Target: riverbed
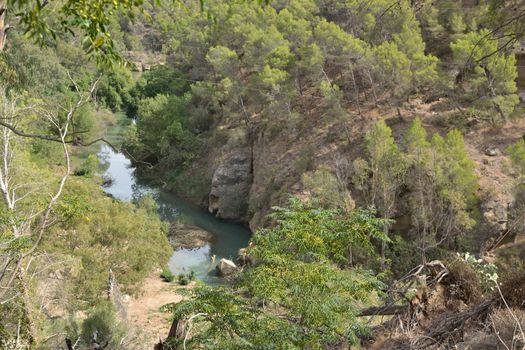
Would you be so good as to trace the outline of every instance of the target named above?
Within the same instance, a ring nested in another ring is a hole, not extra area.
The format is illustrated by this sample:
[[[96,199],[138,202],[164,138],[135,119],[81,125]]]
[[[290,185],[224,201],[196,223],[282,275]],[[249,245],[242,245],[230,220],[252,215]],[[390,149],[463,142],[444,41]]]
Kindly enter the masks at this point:
[[[171,222],[175,221],[197,226],[211,233],[212,237],[211,241],[203,247],[195,249],[187,249],[183,248],[175,250],[167,265],[174,274],[187,273],[193,270],[197,278],[208,284],[221,284],[221,279],[215,275],[215,266],[213,262],[217,262],[222,258],[235,259],[239,249],[247,246],[251,233],[248,228],[240,224],[225,222],[204,210],[187,202],[174,194],[139,179],[135,174],[135,170],[130,161],[124,154],[116,152],[104,143],[97,155],[103,166],[104,176],[112,179],[111,184],[103,189],[114,198],[124,201],[133,201],[145,195],[151,195],[158,204],[158,212],[161,219]]]

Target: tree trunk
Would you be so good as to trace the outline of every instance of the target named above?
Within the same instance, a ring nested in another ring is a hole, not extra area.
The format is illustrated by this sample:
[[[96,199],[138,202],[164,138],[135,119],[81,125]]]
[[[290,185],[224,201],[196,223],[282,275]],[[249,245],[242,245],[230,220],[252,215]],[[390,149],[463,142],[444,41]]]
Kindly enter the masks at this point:
[[[349,268],[353,266],[353,254],[352,247],[350,244],[347,248],[347,256]]]
[[[371,75],[370,70],[366,70],[367,72],[368,77],[371,85],[372,92],[374,99],[375,106],[376,108],[379,106],[377,96],[375,89],[375,85]]]
[[[385,260],[386,260],[385,256],[386,244],[384,240],[381,243],[381,260],[380,265],[381,271],[384,271],[385,269]],[[388,237],[388,225],[384,225],[383,230],[384,234]]]
[[[4,48],[6,40],[6,33],[10,27],[8,27],[10,26],[5,24],[5,17],[7,10],[5,0],[0,0],[0,52],[2,52]]]
[[[359,97],[359,89],[357,85],[357,83],[354,72],[353,67],[350,67],[350,70],[356,97],[355,95],[358,111],[358,115],[361,115],[361,111]]]

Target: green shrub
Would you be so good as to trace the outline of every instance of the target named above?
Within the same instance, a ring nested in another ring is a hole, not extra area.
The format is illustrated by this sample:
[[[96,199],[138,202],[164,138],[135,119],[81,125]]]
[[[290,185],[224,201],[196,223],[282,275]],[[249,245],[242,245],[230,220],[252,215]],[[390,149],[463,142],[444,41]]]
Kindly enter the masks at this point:
[[[94,175],[95,175],[99,166],[99,161],[96,155],[92,154],[90,154],[87,158],[74,173],[75,176],[83,176],[90,177]]]
[[[184,274],[182,273],[177,276],[179,284],[184,286],[189,284],[189,283],[195,279],[195,273],[192,269],[190,272],[191,273]]]
[[[174,274],[167,268],[166,268],[161,272],[160,276],[163,280],[169,283],[173,282],[175,278]]]
[[[111,348],[115,348],[126,332],[125,328],[123,326],[118,320],[113,304],[108,301],[102,301],[95,307],[88,317],[82,322],[80,338],[81,342],[86,345],[91,344],[95,333],[97,341],[101,344],[108,343]]]
[[[477,280],[481,287],[485,293],[492,292],[498,282],[498,269],[496,265],[492,263],[489,263],[477,258],[473,255],[467,252],[463,254],[457,253],[458,259],[469,266],[477,275]]]
[[[178,277],[178,283],[181,285],[187,285],[191,282],[190,281],[187,275],[183,274],[179,274]]]

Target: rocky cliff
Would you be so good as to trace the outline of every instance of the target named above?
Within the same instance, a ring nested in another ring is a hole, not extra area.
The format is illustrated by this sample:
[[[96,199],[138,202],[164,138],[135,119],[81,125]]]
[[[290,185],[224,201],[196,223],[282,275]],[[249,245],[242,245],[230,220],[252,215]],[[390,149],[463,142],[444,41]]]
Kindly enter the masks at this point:
[[[396,138],[400,139],[414,117],[421,117],[428,132],[446,133],[449,128],[435,110],[438,104],[426,104],[416,100],[401,110],[402,118],[394,110],[372,108],[349,120],[344,125],[338,120],[329,121],[310,118],[302,125],[283,125],[279,127],[265,127],[262,121],[256,121],[250,127],[223,125],[228,141],[202,154],[191,170],[193,174],[200,171],[210,177],[211,186],[208,190],[209,195],[203,202],[210,212],[223,219],[247,223],[254,230],[268,223],[267,215],[272,206],[285,204],[289,195],[309,196],[310,192],[304,182],[305,176],[320,168],[327,169],[335,176],[342,177],[348,192],[358,205],[365,204],[353,184],[351,169],[341,169],[341,159],[346,166],[364,153],[364,134],[372,124],[380,118],[385,118],[392,129]],[[476,230],[476,237],[472,238],[480,249],[491,244],[509,229],[509,213],[512,207],[515,175],[510,168],[505,149],[525,134],[525,123],[520,121],[501,128],[480,125],[472,127],[465,137],[469,155],[476,163],[479,180],[479,226]],[[401,232],[411,230],[407,219],[406,204],[401,201],[396,211],[397,222],[394,229]]]

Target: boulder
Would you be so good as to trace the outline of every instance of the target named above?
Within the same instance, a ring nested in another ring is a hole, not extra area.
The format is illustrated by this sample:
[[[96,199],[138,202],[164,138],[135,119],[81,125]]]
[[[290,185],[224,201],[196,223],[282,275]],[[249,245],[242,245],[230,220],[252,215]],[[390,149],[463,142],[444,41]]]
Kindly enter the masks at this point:
[[[198,227],[190,225],[177,223],[171,223],[168,235],[168,239],[170,243],[173,247],[175,249],[183,248],[188,249],[193,249],[202,247],[209,243],[213,238],[212,234]]]
[[[481,208],[482,214],[486,222],[492,227],[497,229],[502,232],[507,229],[508,217],[508,210],[509,204],[497,199],[492,199],[482,204]]]
[[[490,146],[485,149],[485,155],[493,157],[496,156],[500,155],[500,151],[496,147]]]
[[[222,258],[219,262],[216,267],[218,274],[222,277],[226,277],[231,275],[237,271],[237,267],[233,261],[226,259]]]
[[[247,250],[246,248],[242,248],[238,250],[238,258],[237,260],[241,268],[242,267],[249,266],[253,265],[253,259],[252,257],[248,255]]]
[[[247,201],[252,180],[251,169],[251,154],[245,149],[239,149],[234,153],[229,155],[216,169],[212,178],[211,190],[209,196],[209,201],[208,208],[209,212],[220,218],[228,220],[241,221],[245,219],[247,208]]]

